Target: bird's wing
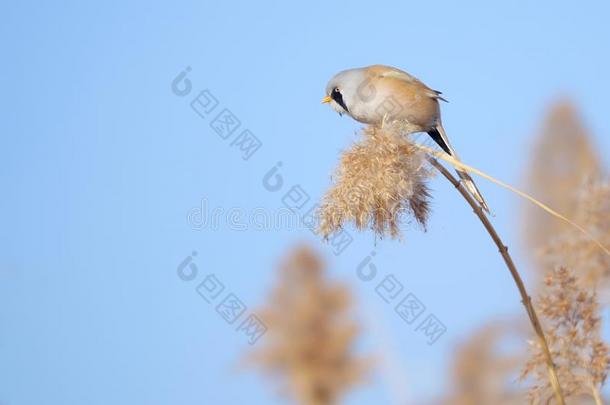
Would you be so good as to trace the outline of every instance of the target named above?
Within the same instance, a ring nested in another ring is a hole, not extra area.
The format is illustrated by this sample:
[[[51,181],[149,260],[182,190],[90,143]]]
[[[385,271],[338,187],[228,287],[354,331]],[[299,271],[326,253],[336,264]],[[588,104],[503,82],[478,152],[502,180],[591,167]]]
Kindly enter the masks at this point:
[[[379,77],[394,78],[415,84],[420,84],[425,86],[420,80],[404,71],[390,66],[380,65],[373,65],[368,68],[368,70],[371,75]]]
[[[459,160],[459,158],[455,150],[452,146],[441,123],[434,128],[428,132],[428,133],[439,146],[448,154],[454,157]]]
[[[421,81],[415,77],[406,72],[399,69],[388,66],[380,65],[374,65],[369,68],[370,73],[375,76],[385,78],[392,78],[397,79],[422,88],[427,95],[432,98],[439,99],[446,102],[448,101],[440,95],[443,93],[441,92],[430,88]]]
[[[410,83],[415,83],[419,84],[424,85],[420,80],[406,72],[396,69],[392,69],[386,71],[379,76],[386,77],[390,77],[395,78],[406,81]]]

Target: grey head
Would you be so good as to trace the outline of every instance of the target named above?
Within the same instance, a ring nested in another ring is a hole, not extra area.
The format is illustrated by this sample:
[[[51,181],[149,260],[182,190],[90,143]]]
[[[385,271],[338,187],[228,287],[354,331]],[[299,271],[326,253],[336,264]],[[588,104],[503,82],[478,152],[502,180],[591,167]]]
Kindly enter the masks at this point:
[[[323,101],[329,103],[333,109],[341,115],[345,113],[352,116],[350,106],[353,106],[354,102],[358,96],[359,90],[365,79],[365,68],[355,68],[342,71],[336,74],[328,83],[325,90],[326,96]]]

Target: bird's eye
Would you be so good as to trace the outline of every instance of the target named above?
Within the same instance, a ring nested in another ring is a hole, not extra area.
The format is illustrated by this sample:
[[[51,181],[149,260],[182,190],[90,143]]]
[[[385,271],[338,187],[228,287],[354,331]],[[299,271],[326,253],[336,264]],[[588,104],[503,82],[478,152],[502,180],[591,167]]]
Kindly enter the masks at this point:
[[[338,88],[334,88],[333,91],[333,93],[340,93],[339,89]]]

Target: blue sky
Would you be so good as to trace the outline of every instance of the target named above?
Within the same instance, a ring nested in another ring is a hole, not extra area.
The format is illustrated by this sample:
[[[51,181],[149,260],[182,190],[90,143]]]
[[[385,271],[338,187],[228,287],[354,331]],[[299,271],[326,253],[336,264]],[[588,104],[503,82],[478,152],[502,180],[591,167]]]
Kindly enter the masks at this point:
[[[0,201],[0,403],[5,405],[41,404],[126,404],[279,403],[268,383],[253,373],[235,373],[240,357],[250,348],[246,339],[195,292],[196,281],[184,282],[175,275],[178,264],[195,250],[199,281],[212,272],[251,309],[261,304],[273,283],[274,267],[289,247],[308,240],[328,258],[333,276],[353,285],[361,305],[359,315],[372,331],[361,341],[361,351],[383,350],[398,368],[398,384],[381,373],[347,399],[350,405],[428,397],[445,389],[446,367],[455,345],[486,319],[513,313],[524,314],[511,281],[494,247],[454,191],[440,180],[434,180],[434,213],[427,233],[407,226],[404,241],[376,240],[371,233],[355,234],[353,243],[338,257],[306,229],[238,230],[225,227],[195,229],[186,217],[204,201],[211,208],[275,212],[283,208],[282,197],[295,184],[303,187],[312,204],[322,196],[341,151],[354,141],[358,124],[320,104],[326,82],[337,70],[376,63],[400,66],[442,92],[451,102],[442,106],[445,128],[465,161],[515,185],[523,178],[530,144],[550,101],[568,94],[577,102],[602,154],[610,152],[607,96],[610,92],[608,6],[602,2],[514,2],[505,5],[486,2],[317,2],[298,5],[282,2],[86,2],[66,1],[57,3],[21,1],[0,5],[1,68],[0,183],[4,196]],[[380,276],[392,274],[447,326],[447,332],[432,346],[377,296],[374,284],[359,281],[355,268],[373,249]],[[481,180],[481,188],[497,216],[493,219],[523,267],[527,263],[519,251],[517,199]],[[217,112],[227,107],[263,144],[247,161],[232,140],[224,140],[209,126]],[[194,97],[206,88],[219,102],[213,115],[200,117],[189,106]],[[172,93],[172,80],[188,66],[192,90],[184,98]],[[284,188],[272,192],[263,186],[262,177],[279,161]]]

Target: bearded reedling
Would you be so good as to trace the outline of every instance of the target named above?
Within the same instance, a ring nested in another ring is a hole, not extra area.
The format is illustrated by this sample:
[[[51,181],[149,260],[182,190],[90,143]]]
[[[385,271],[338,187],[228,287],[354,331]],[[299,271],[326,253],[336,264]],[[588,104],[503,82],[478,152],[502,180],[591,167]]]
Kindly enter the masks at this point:
[[[386,123],[396,123],[407,124],[415,132],[425,132],[449,155],[458,160],[458,155],[450,143],[442,124],[439,101],[447,101],[441,96],[441,92],[431,89],[422,82],[408,73],[393,67],[381,65],[373,65],[368,67],[349,69],[338,73],[328,82],[322,103],[330,103],[331,107],[341,115],[345,113],[357,121],[374,126],[382,126]],[[458,169],[458,174],[465,186],[485,211],[489,212],[489,207],[471,177],[466,171]]]

